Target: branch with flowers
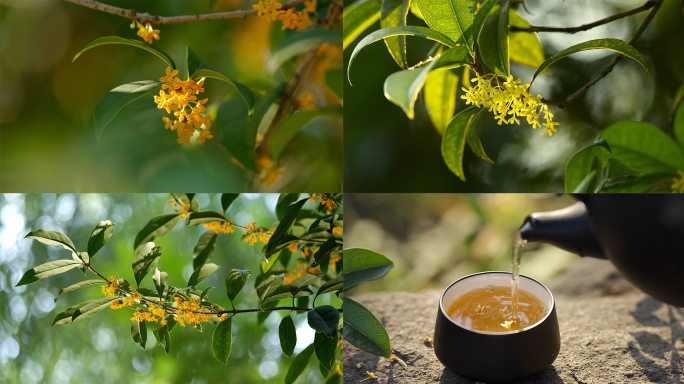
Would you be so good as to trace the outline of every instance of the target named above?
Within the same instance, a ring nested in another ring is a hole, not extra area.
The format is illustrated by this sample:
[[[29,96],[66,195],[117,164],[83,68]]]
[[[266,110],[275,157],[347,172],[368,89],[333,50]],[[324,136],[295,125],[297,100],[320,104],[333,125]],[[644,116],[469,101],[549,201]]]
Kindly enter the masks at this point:
[[[171,16],[157,16],[116,7],[90,0],[63,0],[90,9],[129,18],[140,40],[117,36],[100,37],[87,44],[74,56],[73,61],[92,48],[113,44],[133,46],[153,54],[166,63],[165,75],[156,80],[142,80],[116,87],[100,99],[92,113],[97,139],[101,139],[104,130],[124,107],[152,93],[156,107],[170,115],[161,117],[165,129],[176,132],[177,143],[189,146],[211,142],[230,156],[231,161],[243,169],[254,184],[257,179],[264,188],[272,185],[282,174],[281,158],[292,145],[301,128],[315,118],[326,117],[332,122],[342,118],[341,65],[341,0],[295,0],[285,3],[274,0],[260,1],[247,10],[197,15]],[[173,58],[157,46],[163,33],[157,26],[181,23],[244,18],[252,16],[279,23],[282,31],[291,30],[297,31],[286,35],[278,51],[274,52],[268,63],[267,73],[273,81],[261,83],[257,90],[240,81],[229,77],[200,59],[190,47],[186,48],[186,73],[180,73]],[[240,105],[236,104],[232,98],[212,105],[208,98],[200,98],[208,79],[221,81],[229,85]],[[278,112],[274,115],[267,113],[272,105],[278,106]],[[259,126],[267,126],[266,132],[259,132]],[[288,78],[287,82],[276,83],[283,80],[281,74]],[[208,115],[207,108],[217,111]]]
[[[379,16],[381,28],[360,40],[352,52],[347,70],[351,85],[350,69],[361,50],[373,42],[384,40],[390,54],[402,70],[387,77],[384,84],[384,93],[387,99],[401,108],[410,120],[414,118],[414,106],[421,90],[432,123],[442,136],[441,152],[446,165],[461,180],[466,181],[463,165],[466,141],[474,154],[483,160],[494,164],[485,151],[477,131],[480,120],[486,112],[492,112],[498,124],[520,124],[525,121],[535,129],[539,127],[551,137],[559,125],[554,119],[552,108],[563,109],[594,85],[607,76],[624,56],[635,60],[648,72],[646,62],[642,55],[632,46],[650,23],[662,5],[663,0],[648,0],[641,6],[579,27],[563,28],[531,26],[516,10],[521,1],[474,0],[383,0],[381,2],[359,1],[346,8],[344,13],[353,21],[344,42],[345,48],[370,25],[369,21]],[[614,60],[597,76],[561,102],[553,102],[530,92],[531,85],[540,74],[547,73],[550,65],[574,53],[596,49],[606,49],[618,53]],[[587,41],[567,48],[545,59],[543,47],[533,32],[559,32],[574,33],[591,29],[647,10],[651,10],[628,42],[610,38]],[[597,183],[601,185],[616,178],[632,176],[638,172],[613,157],[610,165],[604,160],[596,165]],[[418,36],[437,42],[424,61],[412,66],[407,63],[406,48],[406,36]],[[511,75],[510,61],[536,69],[530,83],[523,85]],[[471,105],[456,114],[456,96],[460,75],[466,83],[473,72],[473,85],[463,87],[465,104]],[[409,10],[425,21],[429,27],[406,25]]]
[[[316,330],[315,341],[295,358],[287,376],[290,383],[302,372],[314,351],[319,361],[324,377],[341,376],[341,309],[330,305],[316,305],[316,299],[331,292],[340,297],[343,288],[342,271],[342,239],[343,233],[340,195],[312,194],[301,200],[299,194],[282,194],[275,210],[279,220],[278,225],[268,229],[257,226],[256,222],[239,224],[225,218],[226,213],[239,194],[222,194],[221,211],[201,210],[193,194],[171,194],[170,206],[176,211],[155,216],[138,233],[134,242],[135,256],[132,260],[133,282],[114,276],[106,277],[96,269],[93,263],[94,257],[107,243],[115,231],[115,224],[108,220],[100,221],[92,232],[86,246],[77,248],[69,237],[59,232],[41,229],[29,232],[25,237],[49,245],[61,246],[72,254],[71,258],[52,261],[27,270],[16,286],[22,286],[77,268],[95,275],[95,279],[80,281],[61,290],[58,296],[88,286],[100,285],[104,297],[79,303],[58,314],[52,324],[68,324],[88,318],[109,307],[114,310],[125,308],[132,311],[131,335],[134,341],[144,349],[147,341],[147,326],[153,323],[159,324],[153,332],[158,343],[168,355],[171,345],[170,332],[178,325],[202,330],[203,323],[216,325],[211,341],[216,359],[226,364],[230,354],[232,342],[231,318],[239,314],[257,312],[260,324],[272,311],[288,311],[279,328],[281,347],[285,355],[292,356],[297,340],[293,316],[306,312],[309,326]],[[232,269],[225,277],[225,291],[229,306],[209,301],[208,294],[213,286],[198,290],[197,286],[220,269],[219,265],[210,262],[219,234],[233,234],[237,229],[241,230],[245,242],[252,246],[263,243],[261,267],[254,284],[260,308],[236,308],[234,300],[253,275],[250,270]],[[173,229],[180,220],[186,220],[186,226],[203,226],[209,230],[201,235],[193,254],[194,271],[183,288],[168,284],[168,274],[156,266],[162,255],[162,247],[153,242]],[[287,270],[291,257],[300,254],[296,268]],[[154,288],[140,287],[149,275]],[[308,201],[313,207],[303,208]]]

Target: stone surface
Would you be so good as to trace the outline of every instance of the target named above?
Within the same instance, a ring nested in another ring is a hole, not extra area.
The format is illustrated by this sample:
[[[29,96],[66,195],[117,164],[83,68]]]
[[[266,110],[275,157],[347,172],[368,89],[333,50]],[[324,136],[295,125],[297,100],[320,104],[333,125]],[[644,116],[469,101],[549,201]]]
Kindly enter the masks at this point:
[[[684,310],[661,303],[640,292],[621,277],[606,260],[584,259],[561,276],[551,288],[555,296],[561,336],[561,350],[554,364],[543,372],[525,379],[521,383],[684,383]],[[344,341],[344,383],[357,383],[368,377],[366,371],[374,372],[378,376],[377,380],[368,380],[363,383],[404,383],[409,384],[432,383],[455,384],[476,382],[461,377],[445,369],[437,359],[431,345],[423,342],[425,335],[432,338],[441,290],[431,290],[415,293],[390,292],[358,296],[353,298],[371,310],[385,326],[391,339],[393,353],[408,364],[407,370],[398,363],[366,353]],[[363,368],[357,368],[358,363],[363,363]]]

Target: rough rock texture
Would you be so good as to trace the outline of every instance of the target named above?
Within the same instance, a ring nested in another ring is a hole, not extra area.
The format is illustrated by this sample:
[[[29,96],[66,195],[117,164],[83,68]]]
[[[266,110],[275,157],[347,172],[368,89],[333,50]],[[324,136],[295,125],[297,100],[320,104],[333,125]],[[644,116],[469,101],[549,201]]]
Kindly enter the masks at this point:
[[[584,259],[561,276],[551,289],[555,296],[561,335],[561,352],[552,367],[523,381],[530,383],[684,383],[684,309],[666,305],[643,294],[621,277],[606,260]],[[441,290],[432,290],[415,293],[391,292],[359,296],[354,298],[369,308],[385,326],[390,336],[393,353],[408,364],[408,370],[396,362],[365,353],[344,341],[344,383],[357,383],[368,376],[365,371],[375,372],[377,380],[368,380],[363,383],[441,383],[445,384],[474,383],[447,370],[437,360],[431,345],[423,342],[425,335],[432,338]],[[358,363],[364,363],[362,368],[357,368]]]

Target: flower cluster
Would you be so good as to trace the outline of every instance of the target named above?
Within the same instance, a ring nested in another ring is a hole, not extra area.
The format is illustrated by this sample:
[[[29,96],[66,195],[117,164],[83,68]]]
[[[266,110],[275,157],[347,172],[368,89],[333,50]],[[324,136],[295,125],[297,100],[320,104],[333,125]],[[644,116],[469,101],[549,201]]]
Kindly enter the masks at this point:
[[[282,30],[289,29],[293,29],[304,30],[312,25],[312,22],[309,13],[316,13],[317,0],[308,0],[304,2],[304,9],[300,12],[290,8],[286,10],[282,10],[283,5],[279,2],[274,0],[265,0],[253,5],[253,8],[258,11],[258,16],[270,21],[281,20],[283,24]]]
[[[211,309],[200,304],[200,298],[187,300],[180,297],[175,297],[177,311],[175,314],[175,319],[179,325],[184,326],[186,324],[192,324],[195,329],[199,323],[209,321],[214,318],[224,319],[228,315],[219,315],[212,313],[213,305]],[[223,308],[219,309],[223,311]]]
[[[678,170],[679,177],[675,177],[671,186],[672,189],[676,190],[680,193],[684,193],[684,172]]]
[[[216,233],[222,233],[229,234],[235,232],[234,224],[234,220],[228,221],[218,221],[202,224],[207,228],[214,231]]]
[[[102,293],[106,296],[114,297],[118,296],[118,294],[119,284],[117,279],[116,276],[109,276],[111,277],[107,279],[108,284],[102,286]]]
[[[173,206],[173,207],[182,211],[181,216],[180,214],[179,219],[185,219],[189,216],[188,215],[192,210],[191,204],[185,203],[185,202],[181,200],[177,201],[175,199],[171,199],[167,202]],[[180,203],[182,205],[179,205],[179,201]]]
[[[150,45],[153,41],[153,39],[157,40],[161,39],[159,35],[160,31],[152,28],[152,25],[149,23],[147,23],[143,26],[140,22],[135,21],[130,24],[130,26],[133,30],[137,26],[138,28],[137,35]]]
[[[298,264],[296,268],[286,273],[283,280],[285,284],[289,284],[297,278],[303,276],[307,274],[316,275],[320,275],[323,273],[318,269],[312,268],[307,264]]]
[[[112,303],[110,307],[113,309],[118,309],[124,307],[132,307],[135,303],[140,301],[144,296],[133,289],[131,289],[131,292],[126,294],[126,296]]]
[[[301,97],[296,100],[297,105],[301,108],[303,109],[307,109],[315,105],[316,102],[311,93],[307,91]]]
[[[310,194],[309,201],[313,201],[318,202],[326,207],[329,212],[333,211],[337,208],[338,204],[338,203],[334,201],[331,197],[324,193],[312,193],[314,194]]]
[[[259,241],[261,241],[267,245],[269,241],[272,234],[275,230],[275,228],[271,228],[269,231],[265,231],[261,228],[256,228],[256,222],[251,223],[247,225],[247,231],[244,232],[245,237],[244,241],[251,245],[255,245]]]
[[[191,79],[184,81],[177,78],[178,71],[167,67],[165,76],[159,79],[164,83],[159,95],[154,97],[154,101],[158,105],[158,109],[165,109],[169,114],[173,114],[177,119],[172,120],[167,117],[162,118],[165,123],[165,128],[173,131],[177,131],[179,144],[184,143],[190,146],[190,138],[192,138],[196,131],[200,132],[197,138],[201,145],[208,139],[214,138],[209,131],[211,115],[201,115],[202,112],[206,112],[205,105],[209,99],[197,100],[197,95],[205,90],[203,88],[205,77],[196,82]],[[168,94],[164,91],[166,89],[170,90]]]
[[[543,134],[548,132],[551,137],[556,130],[555,126],[560,124],[552,120],[553,115],[549,110],[547,105],[542,102],[542,95],[534,97],[529,93],[530,84],[518,85],[522,80],[515,81],[511,75],[503,84],[495,78],[489,78],[477,75],[477,79],[470,80],[477,81],[477,86],[462,89],[467,93],[460,97],[466,100],[466,104],[473,104],[479,107],[484,107],[494,113],[499,125],[516,123],[520,124],[518,117],[526,117],[528,124],[532,125],[534,129],[544,126]],[[541,125],[539,121],[541,112],[544,114],[545,123]]]

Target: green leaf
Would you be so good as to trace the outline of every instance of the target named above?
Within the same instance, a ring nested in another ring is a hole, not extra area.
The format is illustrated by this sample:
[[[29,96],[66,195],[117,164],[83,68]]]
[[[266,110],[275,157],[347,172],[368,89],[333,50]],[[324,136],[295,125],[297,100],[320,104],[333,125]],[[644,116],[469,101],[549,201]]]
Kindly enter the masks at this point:
[[[281,285],[274,291],[268,295],[264,301],[264,303],[282,300],[285,299],[293,299],[302,297],[306,297],[312,295],[313,293],[310,289],[305,287],[300,290],[295,294],[291,293],[291,287],[288,285]]]
[[[467,137],[467,141],[469,145],[475,154],[482,159],[490,163],[495,164],[495,162],[488,157],[485,152],[479,137],[477,129],[479,125],[480,120],[486,109],[482,108],[477,113],[473,119],[468,130]]]
[[[316,283],[321,280],[319,277],[306,273],[304,276],[299,277],[293,281],[289,284],[289,288],[292,294],[295,294],[304,288],[308,286]]]
[[[297,342],[296,330],[293,319],[290,315],[286,315],[281,321],[279,328],[279,337],[282,351],[288,356],[292,356]]]
[[[298,193],[280,193],[278,201],[276,207],[276,213],[278,220],[282,220],[286,212],[290,205],[296,202],[299,198],[300,194]]]
[[[502,39],[500,33],[500,26],[507,23],[507,17],[500,18],[501,9],[493,14],[485,23],[482,29],[479,39],[479,52],[483,63],[496,74],[501,76],[508,77],[510,73],[508,57],[508,34]],[[502,46],[506,47],[506,51],[502,51]]]
[[[191,276],[188,281],[188,287],[193,287],[195,286],[205,279],[210,275],[220,268],[218,265],[211,263],[205,264],[195,270]]]
[[[214,251],[216,243],[218,236],[218,234],[212,230],[210,230],[203,233],[200,237],[197,244],[194,249],[193,254],[193,268],[197,269],[198,268],[206,263],[211,257]]]
[[[673,127],[674,135],[682,148],[684,148],[684,101],[678,107],[675,113],[675,117],[673,123]],[[676,104],[680,99],[684,93],[684,84],[678,91],[675,95],[672,108],[677,108]]]
[[[321,245],[314,255],[314,260],[311,265],[312,269],[319,265],[324,261],[330,256],[331,252],[340,247],[337,243],[334,238],[329,238],[325,243]]]
[[[169,324],[165,325],[160,324],[157,330],[153,331],[153,333],[158,343],[164,350],[167,355],[168,355],[171,346],[170,331],[170,327],[171,321],[169,321]]]
[[[356,347],[372,354],[389,358],[391,354],[390,340],[386,330],[383,326],[371,312],[362,305],[351,299],[345,296],[343,300],[344,315],[343,322],[343,335],[344,339]]]
[[[214,355],[219,362],[226,364],[230,355],[232,344],[232,319],[229,318],[221,322],[214,331],[212,338],[212,346]]]
[[[341,104],[343,104],[343,78],[344,70],[341,68],[328,70],[325,75],[325,83],[328,88],[337,96]]]
[[[222,105],[217,114],[216,124],[221,130],[222,140],[230,153],[236,160],[246,168],[259,173],[259,168],[257,167],[254,154],[256,145],[256,137],[258,128],[266,113],[273,103],[278,101],[287,85],[284,82],[258,101],[254,110],[254,114],[250,120],[244,112],[244,109],[234,103],[229,102]]]
[[[77,283],[69,286],[60,290],[57,297],[58,297],[65,293],[73,291],[80,288],[92,285],[99,284],[103,284],[105,283],[101,280],[98,279],[94,280],[88,280]]]
[[[146,325],[145,321],[139,322],[134,320],[131,325],[131,335],[135,343],[141,346],[144,350],[146,346],[147,338],[147,332]]]
[[[358,248],[344,249],[343,259],[344,258],[343,270],[344,282],[344,289],[348,290],[363,282],[374,280],[382,277],[393,267],[393,263],[383,255],[366,249]]]
[[[510,0],[507,0],[500,9],[497,25],[497,37],[499,52],[503,65],[503,69],[507,77],[510,75],[510,65],[509,42],[509,18]]]
[[[221,203],[223,212],[227,211],[228,209],[234,201],[238,198],[240,194],[238,193],[223,193],[221,196]]]
[[[206,223],[220,221],[218,222],[223,222],[227,221],[224,216],[217,212],[209,210],[202,211],[189,213],[186,225],[191,226],[195,226]]]
[[[341,275],[337,277],[328,281],[320,287],[316,295],[318,296],[319,295],[340,290],[342,290],[344,286],[343,281],[343,275]]]
[[[283,240],[292,227],[297,217],[303,206],[308,201],[307,199],[303,199],[290,205],[287,209],[282,220],[281,220],[266,246],[266,257],[270,256],[271,254],[275,252],[275,249]]]
[[[89,257],[93,257],[108,241],[112,234],[114,230],[115,226],[111,221],[108,220],[104,221],[100,221],[92,232],[89,239],[87,248],[87,252],[89,255]]]
[[[338,107],[324,107],[311,110],[305,110],[297,112],[282,121],[274,132],[268,144],[269,155],[273,160],[277,162],[288,145],[299,131],[309,122],[316,117],[325,116],[340,118],[343,116],[343,109]]]
[[[199,58],[190,47],[186,47],[186,59],[188,74],[188,79],[199,69],[202,64],[202,62]]]
[[[337,309],[329,305],[322,305],[310,310],[307,314],[308,323],[310,327],[319,332],[322,332],[329,337],[332,337],[336,331],[339,323],[340,316]]]
[[[410,0],[382,0],[381,13],[381,28],[385,28],[397,26],[406,26],[406,18],[409,11],[409,6]],[[406,57],[406,53],[405,36],[397,36],[385,39],[385,43],[390,53],[399,66],[404,69],[408,68]]]
[[[510,60],[519,64],[533,68],[539,67],[545,60],[544,50],[536,34],[520,31],[509,33],[509,48]],[[509,13],[510,21],[510,25],[521,28],[529,28],[530,24],[517,13],[514,9],[510,9]],[[548,75],[548,68],[543,72]]]
[[[100,311],[108,307],[114,301],[119,300],[119,297],[104,297],[104,298],[93,300],[89,302],[83,306],[75,310],[71,318],[72,322],[84,319],[90,317],[94,315]]]
[[[343,13],[344,26],[343,31],[343,49],[345,49],[364,31],[380,19],[381,9],[381,2],[377,0],[359,0],[344,8]]]
[[[58,260],[49,262],[27,270],[15,287],[23,286],[54,275],[62,273],[74,268],[81,266],[82,262],[71,260]]]
[[[471,106],[458,113],[452,120],[443,135],[441,148],[443,159],[450,170],[463,181],[466,181],[462,163],[467,135],[475,116],[479,110],[476,106]]]
[[[248,109],[248,115],[251,116],[254,110],[255,102],[255,96],[253,92],[246,86],[241,83],[231,79],[221,73],[211,69],[205,68],[201,68],[195,72],[192,76],[193,80],[199,79],[203,77],[206,78],[211,78],[221,80],[233,86],[242,98],[246,104]]]
[[[310,358],[314,351],[314,346],[315,345],[311,344],[295,357],[286,374],[285,379],[285,384],[293,384],[297,379],[305,370],[309,362]],[[370,1],[375,1],[373,0],[367,0]]]
[[[268,277],[257,286],[256,289],[258,297],[261,303],[264,303],[266,299],[278,289],[282,284],[283,280],[274,275]]]
[[[654,173],[636,177],[625,178],[622,180],[618,180],[602,188],[601,192],[608,193],[652,193],[663,192],[668,193],[672,192],[671,185],[675,174],[669,173]]]
[[[44,244],[51,245],[57,245],[61,246],[65,249],[70,250],[73,252],[78,253],[75,248],[73,242],[65,235],[59,232],[39,229],[39,230],[32,231],[25,236],[25,238],[30,239],[34,239]]]
[[[272,53],[264,66],[266,72],[273,73],[285,63],[290,60],[298,57],[302,54],[306,52],[319,47],[324,44],[335,45],[340,45],[340,32],[338,31],[321,28],[314,28],[288,35]]]
[[[152,241],[164,235],[173,229],[179,220],[180,213],[168,213],[156,216],[149,221],[145,226],[137,235],[134,242],[134,249],[136,249],[142,245]]]
[[[684,170],[684,152],[681,147],[664,132],[652,125],[644,122],[630,121],[623,121],[607,127],[599,136],[609,143],[612,150],[612,155],[630,168],[641,170],[642,174],[661,173],[674,173],[678,170]]]
[[[430,72],[424,86],[424,98],[428,113],[432,122],[438,133],[442,134],[453,117],[455,109],[458,84],[459,77],[451,70],[440,70]]]
[[[317,357],[319,361],[328,371],[332,369],[332,365],[335,358],[335,353],[337,348],[338,338],[336,337],[326,337],[323,333],[315,333],[314,345],[314,349]]]
[[[156,92],[161,87],[163,83],[159,81],[149,80],[143,80],[130,83],[119,86],[111,90],[98,101],[93,113],[93,118],[97,139],[100,140],[104,129],[124,107],[136,100],[152,92]]]
[[[56,324],[68,324],[72,323],[72,317],[77,310],[87,305],[96,300],[89,300],[84,302],[80,303],[69,308],[63,312],[59,313],[55,318],[51,326],[53,326]]]
[[[370,44],[388,37],[399,36],[417,36],[422,37],[439,42],[450,47],[456,46],[456,43],[451,40],[445,35],[429,28],[414,26],[406,26],[400,27],[395,27],[383,28],[370,34],[363,38],[355,48],[350,58],[347,70],[350,83],[349,74],[353,61],[359,52],[365,47]]]
[[[641,171],[630,168],[613,157],[609,157],[605,166],[603,166],[600,160],[596,156],[597,167],[595,168],[599,169],[598,178],[598,182],[592,192],[597,193],[602,189],[605,183],[613,180],[618,177],[637,176]]]
[[[468,51],[472,53],[473,43],[473,33],[472,28],[477,8],[477,0],[417,0],[417,4],[421,14],[428,25],[433,29],[444,34],[451,40],[459,44],[464,44]]]
[[[119,44],[128,45],[140,48],[153,54],[163,60],[167,65],[173,69],[177,68],[172,58],[166,53],[158,48],[147,45],[135,40],[123,38],[115,36],[107,36],[98,38],[88,43],[76,54],[72,60],[73,63],[81,54],[90,49],[98,46],[110,44]]]
[[[624,41],[617,39],[607,38],[609,39],[599,39],[587,41],[570,47],[557,53],[545,61],[536,71],[533,76],[532,81],[546,68],[557,61],[571,54],[582,51],[597,49],[608,49],[619,53],[636,61],[648,72],[647,64],[641,54],[633,47]]]
[[[473,38],[474,43],[477,43],[484,24],[488,17],[493,7],[497,4],[497,0],[485,0],[480,7],[475,15],[472,28]]]
[[[611,153],[611,149],[605,139],[602,139],[580,150],[571,157],[566,167],[565,178],[565,184],[566,192],[571,192],[577,189],[582,182],[591,172],[592,164],[595,157],[599,156],[600,160],[605,162]]]
[[[137,285],[139,287],[142,280],[148,273],[154,269],[162,253],[162,247],[157,245],[152,242],[148,242],[138,251],[132,263],[132,267]]]
[[[153,281],[156,289],[159,295],[160,300],[163,296],[163,294],[167,285],[167,280],[168,274],[165,272],[160,271],[158,268],[155,268],[153,275]]]
[[[426,81],[427,77],[431,70],[441,68],[456,68],[468,64],[468,54],[463,47],[456,47],[447,50],[440,56],[425,66],[420,68],[406,70],[395,73],[387,77],[384,84],[384,92],[387,99],[402,108],[410,120],[414,118],[414,105],[419,93]]]

